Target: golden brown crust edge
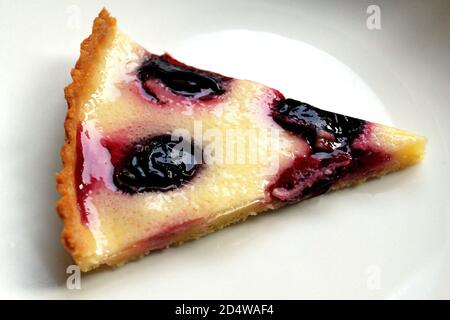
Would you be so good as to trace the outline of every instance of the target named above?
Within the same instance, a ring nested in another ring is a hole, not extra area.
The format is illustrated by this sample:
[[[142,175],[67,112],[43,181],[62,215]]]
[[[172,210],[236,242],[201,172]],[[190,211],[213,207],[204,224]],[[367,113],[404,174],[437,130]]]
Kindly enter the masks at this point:
[[[57,212],[63,221],[62,241],[64,246],[72,255],[75,261],[84,272],[96,267],[97,263],[95,256],[95,241],[87,226],[81,223],[76,197],[74,177],[76,158],[76,139],[80,110],[87,101],[96,88],[95,82],[104,63],[103,58],[105,52],[111,43],[116,31],[116,19],[111,17],[107,10],[103,9],[94,21],[91,35],[81,43],[80,56],[75,66],[71,71],[73,82],[64,89],[65,97],[68,104],[68,109],[64,125],[65,131],[65,142],[61,150],[63,168],[56,178],[57,189],[61,196],[56,205]]]

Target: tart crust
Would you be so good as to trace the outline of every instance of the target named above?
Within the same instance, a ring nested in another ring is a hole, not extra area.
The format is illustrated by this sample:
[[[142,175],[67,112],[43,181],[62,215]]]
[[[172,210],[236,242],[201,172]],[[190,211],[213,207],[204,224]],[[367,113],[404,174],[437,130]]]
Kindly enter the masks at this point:
[[[64,246],[72,255],[75,261],[84,272],[93,268],[98,262],[95,254],[96,246],[95,241],[88,227],[81,222],[79,210],[77,206],[74,174],[76,159],[76,142],[77,128],[80,118],[80,111],[95,89],[95,82],[103,66],[103,57],[116,32],[116,19],[110,16],[107,10],[103,9],[94,21],[91,35],[81,43],[80,56],[75,66],[71,71],[73,82],[65,88],[65,97],[68,104],[68,109],[64,125],[65,131],[65,142],[61,150],[61,156],[63,164],[63,170],[56,176],[57,189],[61,196],[56,206],[59,215],[63,221],[62,241]]]

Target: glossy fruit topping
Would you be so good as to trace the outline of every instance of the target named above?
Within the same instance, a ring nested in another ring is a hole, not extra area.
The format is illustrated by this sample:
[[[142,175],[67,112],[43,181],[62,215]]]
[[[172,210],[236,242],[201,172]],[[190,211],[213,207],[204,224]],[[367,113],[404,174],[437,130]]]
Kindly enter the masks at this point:
[[[155,81],[169,89],[173,94],[193,100],[208,100],[221,95],[226,91],[227,86],[231,79],[227,77],[214,73],[194,68],[181,63],[174,59],[169,54],[165,54],[160,56],[152,55],[147,57],[138,71],[138,79],[141,81],[144,91],[152,97],[159,101],[165,101],[164,97],[160,97],[156,92],[154,86],[158,84]]]
[[[175,138],[168,134],[146,138],[141,140],[129,147],[120,163],[115,167],[113,180],[117,188],[127,193],[136,193],[152,191],[167,191],[172,190],[186,183],[192,179],[197,172],[201,164],[202,152],[193,143],[189,143],[181,138]]]
[[[275,198],[282,201],[294,201],[318,195],[329,190],[333,183],[349,174],[357,174],[361,172],[368,172],[382,163],[389,160],[389,155],[382,151],[375,149],[368,144],[353,144],[354,140],[359,137],[370,133],[371,124],[366,121],[322,110],[306,103],[290,99],[281,99],[274,102],[272,109],[272,117],[281,127],[306,140],[310,147],[310,153],[296,158],[291,166],[283,171],[269,188],[270,194]]]
[[[278,102],[273,109],[273,119],[284,128],[301,136],[307,140],[314,152],[331,152],[336,149],[342,148],[346,149],[351,143],[362,131],[365,121],[347,116],[334,113],[320,109],[306,103],[290,99],[286,99]]]

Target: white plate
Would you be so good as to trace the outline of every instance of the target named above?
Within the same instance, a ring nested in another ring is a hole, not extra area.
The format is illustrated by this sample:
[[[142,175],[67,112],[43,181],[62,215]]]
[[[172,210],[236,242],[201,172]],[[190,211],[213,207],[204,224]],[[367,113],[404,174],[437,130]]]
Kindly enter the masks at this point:
[[[108,7],[126,33],[152,51],[168,51],[184,62],[230,75],[258,81],[277,88],[289,96],[329,109],[404,128],[428,137],[427,157],[422,164],[361,186],[322,196],[274,213],[261,216],[188,244],[155,254],[114,271],[105,270],[81,276],[81,290],[68,290],[66,268],[72,262],[59,243],[61,224],[55,213],[54,204],[58,196],[54,187],[54,173],[60,169],[59,148],[63,141],[63,123],[66,108],[62,89],[70,82],[69,71],[77,59],[81,40],[89,34],[92,20],[102,6],[89,1],[28,2],[0,2],[0,61],[1,141],[0,298],[351,298],[450,298],[450,287],[449,132],[449,22],[444,13],[450,11],[450,3],[421,1],[399,2],[381,2],[381,30],[369,30],[366,25],[368,4],[360,1],[323,2],[281,1],[113,1]]]

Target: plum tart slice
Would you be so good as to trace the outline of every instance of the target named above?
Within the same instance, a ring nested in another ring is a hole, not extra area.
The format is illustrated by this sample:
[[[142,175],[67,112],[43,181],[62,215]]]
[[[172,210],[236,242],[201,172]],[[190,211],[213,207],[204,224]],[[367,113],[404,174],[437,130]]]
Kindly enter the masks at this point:
[[[81,54],[72,73],[73,82],[65,89],[68,111],[65,123],[66,140],[61,152],[64,167],[57,177],[57,187],[61,196],[56,208],[64,222],[63,243],[83,272],[104,264],[115,266],[156,250],[197,238],[258,213],[290,204],[397,170],[418,162],[423,156],[425,141],[422,137],[394,128],[322,110],[304,102],[284,97],[279,91],[252,81],[240,80],[192,67],[176,60],[168,54],[158,55],[148,52],[117,29],[116,20],[104,9],[95,20],[92,33],[81,45]]]

